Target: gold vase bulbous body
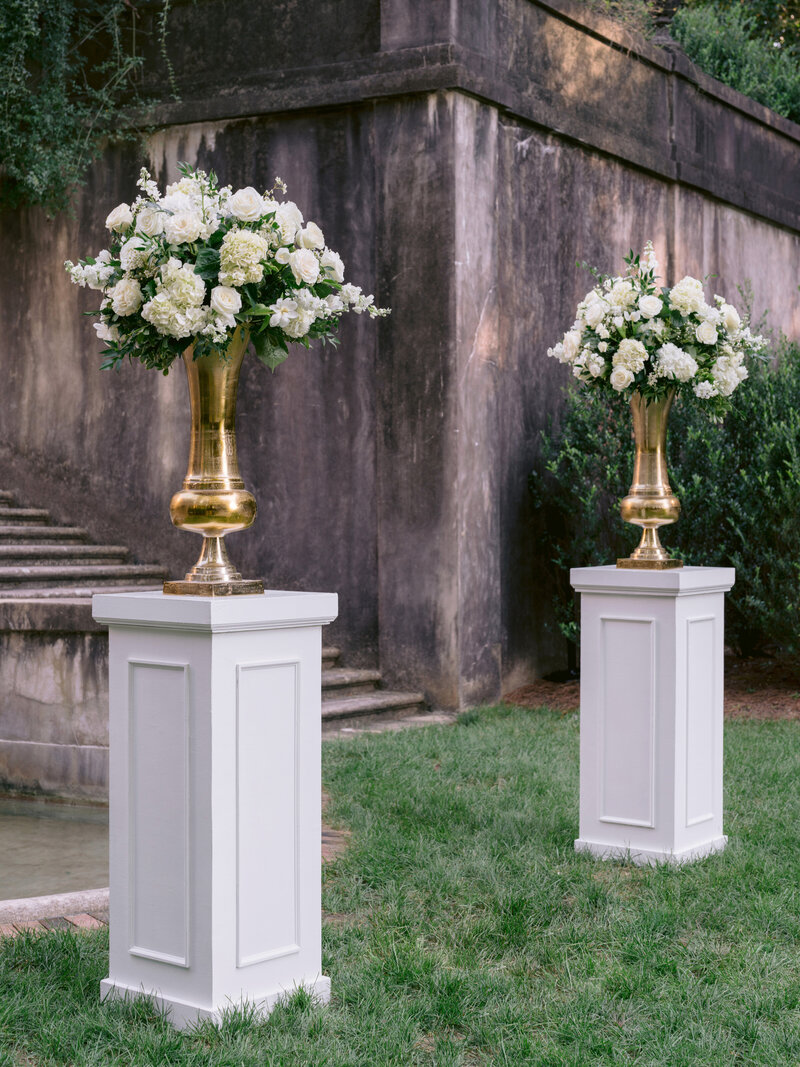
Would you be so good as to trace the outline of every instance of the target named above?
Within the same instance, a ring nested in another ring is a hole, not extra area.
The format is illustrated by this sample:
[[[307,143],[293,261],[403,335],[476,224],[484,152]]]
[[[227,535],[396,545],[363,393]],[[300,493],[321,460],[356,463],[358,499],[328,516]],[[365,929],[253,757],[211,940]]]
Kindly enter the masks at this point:
[[[189,462],[182,489],[173,496],[169,508],[174,526],[202,534],[203,542],[200,558],[183,580],[163,583],[166,594],[210,596],[263,593],[263,581],[243,580],[230,561],[223,539],[225,535],[248,528],[254,521],[257,509],[255,498],[246,490],[239,472],[236,442],[236,399],[240,370],[249,340],[249,332],[239,326],[225,350],[195,359],[192,345],[182,354],[187,374],[192,419]]]
[[[676,391],[672,390],[660,400],[646,400],[640,393],[634,393],[631,399],[635,448],[633,480],[628,495],[621,501],[621,515],[623,520],[643,528],[641,541],[630,557],[616,561],[619,568],[664,569],[682,567],[682,561],[671,558],[660,543],[658,530],[662,526],[676,522],[680,514],[680,502],[672,492],[668,478],[666,462],[666,441],[668,417]]]

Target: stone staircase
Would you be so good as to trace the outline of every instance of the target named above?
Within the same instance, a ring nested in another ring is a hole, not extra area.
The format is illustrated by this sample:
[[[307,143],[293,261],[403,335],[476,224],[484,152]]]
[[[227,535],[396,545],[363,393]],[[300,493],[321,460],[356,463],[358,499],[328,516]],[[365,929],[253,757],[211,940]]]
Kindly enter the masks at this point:
[[[12,493],[0,490],[0,602],[11,608],[13,603],[36,601],[76,605],[90,618],[89,598],[96,591],[158,589],[167,573],[163,567],[129,563],[129,550],[123,546],[92,545],[87,531],[81,527],[55,525],[46,509],[18,507]],[[378,670],[350,669],[339,665],[339,649],[323,648],[322,677],[322,721],[360,720],[383,715],[394,717],[420,713],[425,707],[424,695],[419,692],[397,692],[381,688],[381,675]]]
[[[107,546],[90,544],[87,530],[78,527],[54,525],[47,509],[17,507],[12,493],[0,490],[0,600],[43,598],[88,598],[96,591],[111,588],[119,590],[128,589],[158,588],[167,574],[163,567],[129,563],[129,550],[123,546]]]
[[[351,669],[337,666],[340,653],[338,648],[329,647],[322,650],[322,715],[323,723],[334,721],[361,720],[365,717],[378,717],[384,715],[395,717],[420,713],[425,707],[425,698],[421,692],[404,692],[381,689],[381,672],[373,669]]]

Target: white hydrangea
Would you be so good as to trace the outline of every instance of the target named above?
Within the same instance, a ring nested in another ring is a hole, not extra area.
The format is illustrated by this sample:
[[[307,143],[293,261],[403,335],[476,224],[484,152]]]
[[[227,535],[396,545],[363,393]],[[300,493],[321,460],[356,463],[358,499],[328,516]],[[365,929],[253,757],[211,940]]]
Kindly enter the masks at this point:
[[[685,317],[692,313],[697,313],[706,305],[701,281],[686,275],[677,285],[670,290],[669,296],[670,306],[681,313]]]
[[[627,279],[616,279],[607,295],[607,301],[611,308],[618,313],[627,310],[637,303],[637,294],[631,282]]]
[[[263,274],[263,261],[267,258],[269,251],[269,243],[262,234],[247,229],[231,229],[225,235],[220,250],[220,265],[219,280],[222,285],[238,287],[248,283],[261,281]]]
[[[193,263],[182,264],[180,260],[171,256],[167,263],[162,266],[157,282],[157,289],[168,293],[171,300],[180,308],[198,307],[203,303],[206,293],[205,283],[201,277],[195,273]]]
[[[738,386],[748,375],[747,369],[741,363],[740,359],[735,355],[731,356],[723,355],[715,361],[711,371],[716,392],[725,397],[730,396]]]
[[[648,357],[647,351],[643,343],[634,338],[625,338],[620,343],[613,356],[612,363],[615,368],[621,367],[631,371],[632,375],[637,373],[643,369]]]
[[[688,381],[698,372],[698,364],[692,356],[673,343],[668,343],[663,345],[658,349],[655,370],[656,376],[677,380],[683,382]]]
[[[127,273],[145,266],[148,260],[148,253],[145,241],[142,237],[135,234],[123,243],[120,250],[120,262],[123,271]]]
[[[711,382],[705,381],[696,383],[692,388],[695,395],[701,399],[709,399],[719,394],[718,391]]]

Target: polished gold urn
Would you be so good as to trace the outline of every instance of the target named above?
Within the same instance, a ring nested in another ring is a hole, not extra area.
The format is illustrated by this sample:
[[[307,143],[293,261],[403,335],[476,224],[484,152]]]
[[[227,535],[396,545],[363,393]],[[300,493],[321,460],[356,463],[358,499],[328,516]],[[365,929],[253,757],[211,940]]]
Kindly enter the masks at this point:
[[[175,526],[201,534],[203,539],[200,557],[183,581],[165,581],[164,594],[206,596],[264,593],[263,581],[243,580],[229,559],[223,538],[228,534],[248,528],[254,521],[257,509],[255,498],[245,488],[239,472],[236,442],[236,400],[239,374],[249,339],[248,330],[238,326],[226,350],[194,359],[194,346],[187,348],[183,355],[187,376],[191,408],[191,437],[188,470],[181,490],[173,496],[170,506],[171,519]]]
[[[642,539],[630,557],[616,560],[618,568],[663,569],[683,567],[682,561],[671,558],[661,544],[658,531],[661,526],[676,522],[680,514],[680,503],[669,485],[666,463],[666,441],[668,417],[675,394],[672,389],[663,399],[647,401],[640,393],[634,393],[631,400],[635,446],[633,481],[628,494],[621,502],[621,515],[624,521],[643,527]]]

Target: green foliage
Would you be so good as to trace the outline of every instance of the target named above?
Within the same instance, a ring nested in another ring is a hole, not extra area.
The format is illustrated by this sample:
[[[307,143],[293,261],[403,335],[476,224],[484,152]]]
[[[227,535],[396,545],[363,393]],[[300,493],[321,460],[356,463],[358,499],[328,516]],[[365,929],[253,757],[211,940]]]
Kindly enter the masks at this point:
[[[751,378],[735,393],[733,410],[721,424],[708,421],[698,404],[677,402],[669,418],[668,465],[671,485],[683,504],[679,524],[661,530],[664,545],[688,564],[736,567],[736,583],[726,601],[726,640],[744,655],[771,645],[794,651],[800,647],[800,424],[800,347],[783,343],[774,364],[751,367]],[[633,451],[630,413],[626,404],[611,405],[594,393],[569,391],[560,428],[544,434],[541,463],[531,477],[531,487],[540,516],[544,550],[559,572],[555,607],[557,623],[567,639],[577,639],[575,607],[568,579],[569,567],[612,563],[635,547],[638,531],[620,520],[618,506],[630,485]]]
[[[120,105],[130,95],[132,83],[141,61],[135,55],[131,25],[136,12],[126,0],[0,0],[0,14],[0,204],[12,207],[24,202],[40,204],[51,214],[64,208],[75,185],[81,182],[91,161],[98,156],[104,139],[118,136]]]
[[[673,20],[670,32],[681,44],[691,60],[710,75],[793,121],[800,122],[800,44],[796,30],[798,14],[795,6],[795,31],[787,34],[791,43],[777,48],[771,36],[762,36],[763,30],[757,14],[758,5],[705,3],[701,5],[680,9]]]
[[[751,20],[753,35],[758,37],[774,45],[800,46],[800,0],[713,0],[713,8],[725,11],[733,9],[748,15]],[[708,6],[710,0],[685,0],[686,8]]]

